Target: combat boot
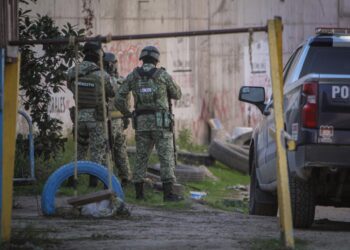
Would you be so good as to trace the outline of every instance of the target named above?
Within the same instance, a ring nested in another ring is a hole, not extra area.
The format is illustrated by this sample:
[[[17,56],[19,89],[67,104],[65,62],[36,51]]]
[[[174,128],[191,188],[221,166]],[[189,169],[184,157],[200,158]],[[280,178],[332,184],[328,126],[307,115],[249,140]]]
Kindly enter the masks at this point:
[[[135,183],[136,199],[138,200],[142,200],[146,199],[144,197],[144,183],[142,182],[138,182],[140,183]]]
[[[163,200],[166,201],[175,202],[180,201],[185,199],[183,197],[176,194],[174,194],[173,189],[173,183],[171,182],[166,182],[168,183],[163,183],[163,194],[164,192]]]

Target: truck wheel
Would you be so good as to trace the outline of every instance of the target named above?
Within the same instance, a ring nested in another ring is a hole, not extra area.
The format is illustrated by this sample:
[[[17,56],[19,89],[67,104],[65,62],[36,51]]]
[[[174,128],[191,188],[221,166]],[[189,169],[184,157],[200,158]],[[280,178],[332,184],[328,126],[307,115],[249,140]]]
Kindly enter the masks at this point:
[[[272,216],[276,216],[277,214],[278,206],[276,197],[274,195],[267,192],[262,191],[259,187],[258,182],[256,177],[256,173],[255,160],[253,160],[251,173],[250,184],[250,189],[249,210],[249,214],[253,215]]]
[[[295,176],[290,176],[290,186],[291,204],[292,208],[293,224],[295,228],[309,228],[312,224],[314,220],[315,212],[315,204],[314,191],[313,186],[311,181],[304,181],[300,179]]]

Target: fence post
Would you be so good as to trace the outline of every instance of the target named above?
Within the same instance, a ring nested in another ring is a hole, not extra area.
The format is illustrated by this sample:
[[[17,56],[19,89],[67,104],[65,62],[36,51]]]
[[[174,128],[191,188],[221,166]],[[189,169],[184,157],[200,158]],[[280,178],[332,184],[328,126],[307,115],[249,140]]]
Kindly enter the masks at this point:
[[[2,187],[2,183],[3,159],[3,131],[3,108],[4,108],[3,104],[4,92],[3,94],[4,86],[4,74],[5,70],[4,67],[5,50],[4,48],[0,48],[0,143],[0,193],[0,223],[2,226],[2,192],[3,188]],[[0,245],[2,241],[2,231],[0,228]]]
[[[275,128],[275,137],[277,152],[277,169],[278,195],[279,213],[281,236],[284,241],[285,246],[289,248],[294,248],[293,224],[292,219],[290,195],[288,173],[288,169],[285,145],[284,137],[282,135],[284,130],[283,103],[283,84],[282,73],[283,69],[282,64],[282,24],[281,19],[277,18],[268,21],[268,34],[269,46],[271,75],[274,104]]]
[[[1,233],[2,241],[9,241],[11,234],[11,223],[12,211],[13,189],[14,164],[15,156],[16,130],[17,107],[18,101],[17,102],[19,79],[20,57],[19,55],[15,63],[9,63],[5,65],[5,77],[3,92],[3,105],[4,103],[3,115],[3,138],[2,144],[7,146],[2,148],[2,192],[1,199],[2,197],[1,222]]]

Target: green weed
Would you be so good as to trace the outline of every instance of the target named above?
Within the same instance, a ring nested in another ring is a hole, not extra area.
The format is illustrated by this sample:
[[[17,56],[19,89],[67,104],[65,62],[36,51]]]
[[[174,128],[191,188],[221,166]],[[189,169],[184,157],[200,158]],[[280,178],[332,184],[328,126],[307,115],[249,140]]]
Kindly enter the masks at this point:
[[[194,143],[191,130],[190,130],[186,128],[179,131],[178,136],[176,140],[176,144],[180,149],[181,150],[200,153],[208,151],[207,150],[207,146],[205,145],[199,145]]]
[[[250,250],[263,250],[267,249],[272,250],[285,250],[289,249],[285,247],[284,246],[283,242],[279,239],[254,239],[252,242]],[[295,250],[306,250],[307,248],[308,242],[304,240],[299,239],[295,239]]]
[[[238,184],[243,185],[247,185],[249,182],[249,176],[240,173],[236,171],[231,169],[220,163],[216,163],[215,165],[208,168],[217,179],[217,180],[208,179],[204,181],[198,182],[187,183],[187,190],[188,192],[192,190],[206,192],[207,196],[202,200],[207,204],[213,207],[225,210],[231,210],[242,212],[247,212],[247,201],[243,199],[244,200],[237,199],[238,192],[229,188]]]
[[[60,244],[59,240],[52,237],[48,234],[56,231],[53,229],[49,230],[45,229],[46,230],[40,229],[35,228],[31,223],[25,227],[20,229],[13,229],[12,231],[11,242],[3,243],[2,246],[5,249],[46,249],[51,248],[56,246],[56,247]]]

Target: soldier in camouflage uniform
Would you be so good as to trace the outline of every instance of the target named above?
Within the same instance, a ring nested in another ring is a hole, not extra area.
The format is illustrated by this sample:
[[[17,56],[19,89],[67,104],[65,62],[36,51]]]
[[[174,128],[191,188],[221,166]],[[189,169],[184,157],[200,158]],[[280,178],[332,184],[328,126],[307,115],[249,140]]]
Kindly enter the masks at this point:
[[[111,125],[111,134],[112,138],[111,139],[113,143],[112,148],[114,157],[114,161],[118,175],[121,180],[122,187],[126,187],[130,177],[130,170],[128,157],[127,153],[126,138],[124,131],[128,126],[128,119],[123,119],[122,120],[123,116],[119,110],[115,107],[114,102],[115,102],[114,98],[110,98],[108,105],[109,114]],[[104,56],[104,67],[107,72],[111,77],[111,82],[115,93],[122,83],[123,79],[119,77],[116,65],[117,61],[115,55],[112,53],[106,52]]]
[[[90,148],[90,160],[99,164],[106,165],[106,143],[104,139],[103,118],[103,105],[107,105],[106,100],[102,100],[102,92],[101,75],[102,73],[105,80],[105,86],[106,98],[114,97],[114,92],[110,81],[110,77],[104,70],[100,71],[99,64],[100,53],[103,53],[100,43],[90,42],[85,43],[83,52],[85,56],[83,61],[79,64],[78,91],[79,95],[78,100],[78,160],[87,160],[88,149]],[[68,71],[68,87],[73,93],[75,96],[75,66]],[[97,182],[97,178],[90,178],[90,186],[96,186]]]
[[[180,99],[181,95],[181,90],[164,68],[157,68],[156,66],[159,61],[159,52],[157,48],[153,46],[146,46],[141,52],[139,59],[143,61],[142,67],[137,67],[127,76],[122,85],[118,90],[115,103],[118,109],[122,112],[124,116],[130,116],[133,114],[128,110],[127,99],[128,92],[132,92],[134,100],[133,126],[136,132],[136,165],[134,166],[133,179],[135,185],[136,199],[144,199],[144,195],[143,186],[150,154],[155,145],[161,166],[160,174],[163,183],[164,201],[178,201],[184,199],[173,193],[173,185],[176,181],[174,173],[175,164],[173,142],[172,126],[174,117],[169,111],[169,105],[170,99]]]

